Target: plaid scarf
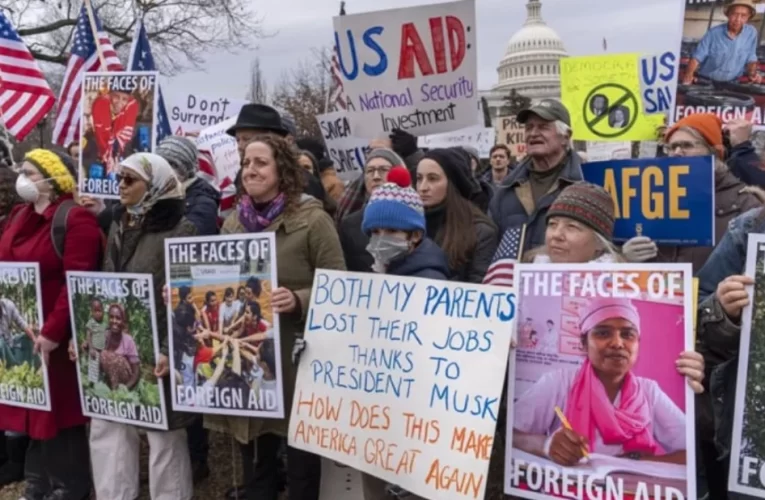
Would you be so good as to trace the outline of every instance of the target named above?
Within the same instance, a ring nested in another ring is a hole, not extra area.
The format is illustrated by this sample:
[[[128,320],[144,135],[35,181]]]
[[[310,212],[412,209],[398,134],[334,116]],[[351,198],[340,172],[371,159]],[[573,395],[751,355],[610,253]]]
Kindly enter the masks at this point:
[[[363,208],[367,200],[364,178],[363,174],[356,179],[350,182],[346,187],[338,203],[337,210],[335,214],[335,221],[338,225],[346,216]]]
[[[255,233],[260,232],[269,226],[283,211],[285,207],[286,198],[284,193],[280,193],[275,199],[268,203],[266,207],[260,210],[255,207],[250,197],[246,195],[241,197],[237,208],[240,222],[248,232]]]

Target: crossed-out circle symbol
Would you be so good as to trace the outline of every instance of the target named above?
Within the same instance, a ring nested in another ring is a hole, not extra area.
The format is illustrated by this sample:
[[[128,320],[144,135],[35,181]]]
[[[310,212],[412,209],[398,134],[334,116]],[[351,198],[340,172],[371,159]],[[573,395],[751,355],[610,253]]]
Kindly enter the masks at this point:
[[[602,138],[616,138],[628,132],[637,120],[639,109],[637,98],[631,90],[619,83],[606,83],[593,88],[584,100],[582,112],[585,119],[585,124],[591,133]],[[591,102],[597,98],[601,98],[605,101],[607,108],[599,113],[594,112]],[[623,122],[615,122],[616,111],[620,111]]]

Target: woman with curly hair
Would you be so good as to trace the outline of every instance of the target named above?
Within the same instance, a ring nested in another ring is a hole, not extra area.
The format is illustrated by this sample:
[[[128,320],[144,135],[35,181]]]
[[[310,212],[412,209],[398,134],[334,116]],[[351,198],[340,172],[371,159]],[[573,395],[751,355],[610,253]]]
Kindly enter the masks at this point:
[[[280,315],[281,372],[286,416],[290,415],[297,370],[290,357],[296,343],[300,347],[315,272],[318,268],[344,270],[345,266],[338,236],[331,218],[324,210],[321,202],[303,193],[303,172],[295,153],[283,138],[270,135],[257,135],[244,147],[237,209],[225,219],[222,229],[223,234],[271,232],[275,235],[279,285],[270,296],[274,313]],[[211,415],[204,415],[207,428],[232,434],[241,443],[247,497],[262,500],[277,500],[278,494],[279,448],[288,431],[288,419],[264,419]],[[319,500],[321,465],[319,456],[288,446],[287,460],[290,500]]]

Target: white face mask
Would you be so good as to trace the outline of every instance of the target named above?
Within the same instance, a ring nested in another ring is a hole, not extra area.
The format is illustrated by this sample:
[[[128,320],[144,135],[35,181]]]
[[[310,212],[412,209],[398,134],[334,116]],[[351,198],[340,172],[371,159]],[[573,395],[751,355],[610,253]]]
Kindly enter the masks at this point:
[[[409,242],[405,240],[387,235],[381,235],[375,234],[371,236],[370,241],[366,248],[367,252],[371,254],[375,261],[373,268],[374,272],[384,272],[391,261],[409,251]]]
[[[17,178],[15,186],[17,193],[20,197],[20,198],[26,202],[34,203],[39,199],[40,193],[37,184],[43,182],[47,182],[49,179],[44,179],[34,182],[29,179],[26,175],[20,174]]]

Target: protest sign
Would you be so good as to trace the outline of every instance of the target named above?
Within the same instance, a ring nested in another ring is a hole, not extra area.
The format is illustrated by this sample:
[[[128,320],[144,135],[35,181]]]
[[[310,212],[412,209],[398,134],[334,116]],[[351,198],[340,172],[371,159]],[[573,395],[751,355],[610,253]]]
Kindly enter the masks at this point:
[[[677,74],[677,95],[673,121],[678,121],[686,116],[696,113],[713,113],[720,117],[724,124],[736,119],[748,119],[756,128],[763,125],[763,107],[765,103],[765,87],[760,80],[762,76],[759,69],[759,41],[761,37],[763,18],[752,11],[746,5],[733,6],[726,12],[728,2],[697,2],[686,1],[682,33],[682,39],[674,49],[680,54],[679,67]],[[737,34],[733,39],[728,32]]]
[[[288,438],[290,446],[316,453],[377,477],[426,498],[460,499],[484,497],[488,468],[503,385],[503,378],[486,374],[504,374],[515,316],[516,295],[511,288],[360,273],[316,270],[305,332],[306,348],[300,359]]]
[[[18,262],[10,263],[1,262],[0,267],[0,308],[8,321],[3,321],[0,331],[0,404],[47,411],[51,410],[47,369],[40,356],[33,351],[36,336],[39,335],[43,323],[42,302],[40,284],[39,264]]]
[[[604,187],[614,200],[615,212],[614,241],[625,241],[635,236],[648,236],[658,244],[711,247],[715,246],[714,157],[676,157],[620,160],[587,163],[581,166],[585,180]]]
[[[340,178],[346,181],[354,180],[363,172],[366,161],[366,156],[370,150],[369,145],[369,140],[352,136],[351,116],[343,111],[339,111],[316,116],[327,150]]]
[[[248,101],[241,99],[231,99],[224,96],[213,97],[201,95],[197,93],[184,90],[177,85],[171,87],[164,92],[164,98],[173,135],[184,135],[197,132],[217,124],[231,117],[237,117],[240,110]]]
[[[355,115],[352,132],[356,137],[373,138],[387,136],[394,129],[399,128],[416,136],[447,132],[475,125],[478,98],[475,0],[463,0],[452,2],[334,17],[335,45],[338,50],[338,63],[345,93],[350,105],[349,112]]]
[[[273,233],[167,239],[165,243],[166,271],[171,294],[168,310],[168,327],[170,334],[170,362],[173,409],[179,411],[267,418],[284,418],[284,410],[278,315],[273,314],[271,303],[272,291],[277,288],[275,242]]]
[[[227,199],[231,200],[235,194],[235,188],[234,181],[240,169],[240,161],[236,139],[225,132],[236,123],[236,117],[232,117],[201,131],[196,139],[197,148],[201,151],[209,151],[213,158],[215,174],[215,185],[220,188],[222,197],[221,206],[221,212],[231,207],[225,206]]]
[[[122,160],[134,153],[152,151],[156,145],[156,114],[158,95],[157,89],[158,81],[156,72],[124,72],[85,73],[83,77],[79,185],[80,194],[109,199],[119,199],[119,194],[116,170]]]
[[[659,114],[668,116],[672,113],[676,83],[677,68],[678,64],[676,55],[671,51],[641,57],[639,61],[640,91],[643,111],[646,115]]]
[[[754,288],[750,303],[742,312],[742,319],[740,336],[733,423],[732,443],[728,487],[730,491],[742,494],[761,498],[765,497],[765,441],[761,430],[765,427],[765,409],[762,382],[765,365],[765,339],[761,333],[765,325],[765,241],[765,235],[749,233],[745,274],[754,279]]]
[[[586,148],[587,158],[589,162],[593,162],[606,161],[618,159],[627,159],[631,157],[632,147],[631,142],[613,142],[591,141],[587,141]]]
[[[681,351],[693,350],[691,287],[691,264],[586,264],[572,265],[520,265],[516,268],[519,298],[517,341],[509,371],[505,492],[517,498],[573,498],[584,500],[615,498],[696,499],[694,394],[677,370],[676,359]],[[569,436],[583,445],[569,448],[565,441]]]
[[[663,115],[645,115],[641,101],[637,54],[620,54],[579,57],[570,57],[561,59],[561,90],[562,102],[569,110],[572,119],[573,139],[595,141],[635,141],[655,139],[657,127],[663,123]]]
[[[480,158],[489,158],[491,148],[494,146],[496,133],[493,128],[478,125],[451,132],[418,137],[418,146],[422,148],[432,149],[439,148],[464,147],[472,147],[478,150]]]
[[[523,124],[518,123],[515,116],[505,116],[499,118],[496,123],[497,135],[497,144],[504,144],[511,150],[511,154],[518,160],[522,159],[526,155],[525,133],[525,129]]]
[[[67,275],[67,282],[74,348],[77,353],[78,376],[83,414],[89,417],[162,430],[168,430],[163,385],[153,374],[159,354],[153,282],[152,276],[148,274],[81,272],[69,271]]]

